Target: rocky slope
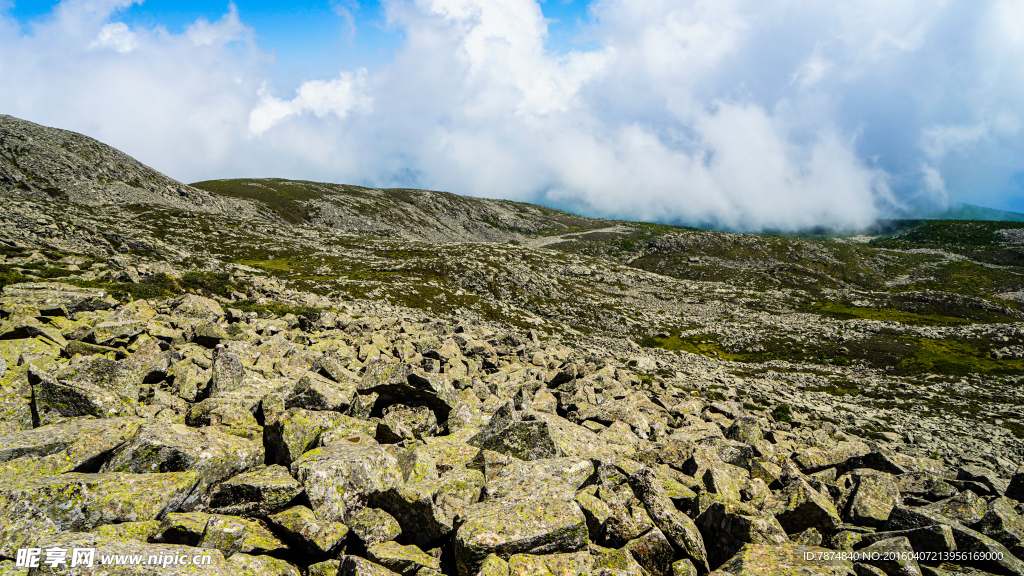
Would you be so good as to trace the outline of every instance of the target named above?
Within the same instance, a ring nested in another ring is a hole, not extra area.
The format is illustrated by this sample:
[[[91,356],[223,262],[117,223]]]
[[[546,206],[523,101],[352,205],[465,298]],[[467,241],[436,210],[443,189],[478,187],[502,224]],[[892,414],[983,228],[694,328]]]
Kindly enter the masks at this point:
[[[425,192],[375,190],[274,180],[218,181],[187,190],[181,202],[125,174],[146,174],[146,183],[165,178],[86,138],[3,118],[0,252],[0,573],[480,575],[1024,574],[1024,410],[1020,390],[1024,364],[1019,230],[1010,224],[912,223],[866,247],[845,242],[724,234],[635,223],[592,221],[537,207]],[[46,563],[45,549],[96,548],[93,568]],[[19,566],[19,549],[40,548],[38,567]],[[136,554],[144,557],[133,565],[99,566],[103,558]]]

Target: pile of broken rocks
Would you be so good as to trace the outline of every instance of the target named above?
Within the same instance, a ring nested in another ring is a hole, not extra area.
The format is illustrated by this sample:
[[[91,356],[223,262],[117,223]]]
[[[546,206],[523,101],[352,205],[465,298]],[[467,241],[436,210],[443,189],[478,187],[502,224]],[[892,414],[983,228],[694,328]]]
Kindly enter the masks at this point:
[[[120,304],[100,291],[51,282],[4,287],[0,333],[0,574],[195,574],[309,576],[713,575],[930,575],[951,573],[1024,575],[1024,467],[1009,479],[978,465],[949,470],[938,460],[912,458],[795,413],[793,422],[776,422],[767,410],[707,399],[670,376],[637,372],[645,363],[597,350],[574,349],[484,324],[442,322],[407,310],[343,305],[316,318],[256,316],[200,296]],[[91,548],[100,555],[210,556],[209,565],[18,566],[18,550]]]

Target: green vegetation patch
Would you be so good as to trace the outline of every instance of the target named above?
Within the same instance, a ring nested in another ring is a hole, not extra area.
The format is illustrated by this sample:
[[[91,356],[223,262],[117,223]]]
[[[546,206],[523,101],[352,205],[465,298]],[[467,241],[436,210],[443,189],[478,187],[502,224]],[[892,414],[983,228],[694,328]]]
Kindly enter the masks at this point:
[[[204,181],[191,184],[191,186],[220,195],[257,201],[266,205],[285,221],[294,224],[301,224],[309,221],[312,215],[309,208],[304,202],[321,199],[324,195],[322,185],[311,182],[269,178],[267,179],[235,179]]]
[[[997,245],[1005,240],[995,232],[1002,229],[1024,229],[1024,223],[995,221],[950,220],[925,220],[912,228],[893,237],[876,239],[872,244],[882,247],[905,248],[911,245],[918,247],[927,246],[942,247],[959,246],[980,247]]]
[[[952,326],[970,324],[970,320],[962,318],[937,314],[922,314],[911,312],[907,312],[894,308],[877,308],[846,305],[838,302],[823,302],[811,304],[803,310],[841,320],[866,319],[882,321],[892,321],[910,325]]]
[[[909,374],[930,373],[953,375],[982,374],[999,374],[1012,375],[1024,373],[1024,359],[1009,359],[995,360],[989,355],[987,342],[977,340],[931,339],[919,338],[914,340],[914,353],[898,362],[897,371]]]

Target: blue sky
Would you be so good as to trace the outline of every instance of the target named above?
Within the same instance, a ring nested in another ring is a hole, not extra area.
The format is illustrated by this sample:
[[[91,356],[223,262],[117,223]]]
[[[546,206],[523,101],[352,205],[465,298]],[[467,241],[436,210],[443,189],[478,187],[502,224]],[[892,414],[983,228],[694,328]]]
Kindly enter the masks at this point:
[[[388,24],[382,5],[378,1],[292,2],[239,0],[234,2],[241,20],[254,29],[261,48],[273,53],[275,58],[274,81],[283,89],[293,89],[306,80],[333,75],[340,69],[386,66],[403,41],[402,30]],[[114,13],[114,18],[133,27],[165,27],[169,32],[179,34],[201,17],[214,22],[228,10],[229,2],[202,0],[146,0]],[[548,22],[547,48],[558,53],[593,45],[587,38],[588,4],[581,0],[548,0],[539,4]],[[59,2],[32,0],[15,1],[7,13],[23,26],[30,27],[33,22],[45,19]]]
[[[1024,213],[1024,0],[840,0],[828,3],[765,0],[393,0],[320,3],[88,0],[0,2],[0,75],[19,80],[0,87],[0,112],[93,136],[182,181],[245,176],[273,176],[383,186],[410,186],[560,205],[583,213],[674,222],[712,222],[741,229],[862,226],[879,217],[923,213],[961,201]]]

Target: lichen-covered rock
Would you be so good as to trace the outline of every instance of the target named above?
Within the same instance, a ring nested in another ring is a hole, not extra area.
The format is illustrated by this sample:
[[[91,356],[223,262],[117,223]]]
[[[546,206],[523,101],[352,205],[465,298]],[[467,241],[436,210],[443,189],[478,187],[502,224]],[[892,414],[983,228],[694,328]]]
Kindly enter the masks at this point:
[[[205,390],[206,396],[214,398],[219,397],[242,388],[245,382],[246,374],[245,368],[240,358],[235,354],[229,351],[222,345],[218,345],[214,348],[211,369],[211,378]]]
[[[404,546],[392,541],[387,541],[367,547],[367,558],[372,561],[404,576],[412,576],[425,568],[440,571],[440,561],[434,557],[411,545]]]
[[[267,448],[267,458],[269,462],[289,466],[306,452],[320,446],[323,436],[335,430],[340,434],[352,434],[365,433],[367,425],[357,420],[332,411],[309,410],[298,408],[290,408],[277,418],[274,422],[268,423],[264,430],[264,442]]]
[[[196,295],[190,294],[186,294],[172,303],[172,309],[175,315],[205,320],[215,320],[224,316],[224,311],[220,304],[211,299]]]
[[[401,576],[396,573],[380,565],[373,562],[357,556],[347,555],[343,555],[338,558],[340,562],[337,576]]]
[[[340,561],[335,559],[312,564],[307,569],[308,576],[338,576],[340,565]]]
[[[352,402],[356,392],[356,382],[352,381],[337,382],[324,377],[314,372],[310,372],[302,376],[285,400],[285,408],[300,408],[308,410],[324,410],[344,412],[348,409]]]
[[[863,562],[879,568],[889,576],[921,576],[922,572],[915,557],[914,549],[906,537],[901,536],[878,541],[860,551],[860,556]]]
[[[96,471],[113,450],[135,435],[142,421],[137,419],[113,418],[109,419],[77,419],[0,436],[0,476],[15,474],[24,477],[28,474],[57,474],[74,471]]]
[[[426,406],[411,406],[404,404],[393,404],[383,409],[383,416],[377,427],[375,436],[381,443],[395,443],[407,440],[421,439],[440,433],[440,428],[436,416],[433,410]]]
[[[393,540],[399,537],[403,531],[400,522],[386,511],[376,508],[364,508],[355,512],[349,517],[348,524],[354,537],[364,546],[369,546]]]
[[[259,521],[230,516],[216,515],[211,515],[198,545],[201,548],[214,548],[220,550],[226,558],[236,553],[255,554],[279,554],[285,551],[286,546]]]
[[[747,544],[724,564],[711,574],[715,576],[793,576],[805,574],[819,576],[856,576],[852,562],[833,556],[829,549],[790,544],[777,545]]]
[[[403,484],[402,474],[396,458],[379,446],[369,446],[336,444],[328,447],[315,449],[305,454],[291,465],[291,472],[304,486],[315,511],[320,518],[344,523],[350,514],[366,506],[367,500],[374,495]]]
[[[46,425],[60,422],[68,418],[90,416],[98,418],[131,417],[136,415],[135,408],[137,402],[123,395],[119,390],[106,388],[86,380],[60,381],[52,375],[30,366],[27,373],[28,381],[31,387],[31,409],[35,425]],[[137,396],[137,387],[134,392]]]
[[[1024,576],[1024,561],[1015,557],[999,542],[975,530],[965,527],[955,520],[931,511],[897,505],[893,510],[885,526],[886,530],[905,530],[941,524],[948,525],[952,531],[957,551],[979,554],[981,559],[971,563],[985,570]]]
[[[250,555],[242,553],[236,553],[225,560],[225,564],[234,570],[237,576],[301,576],[300,570],[296,567],[283,560],[267,555]]]
[[[628,550],[642,567],[655,576],[661,576],[669,572],[675,553],[673,546],[657,527],[651,529],[642,535],[627,542],[623,548]]]
[[[765,510],[774,515],[785,530],[787,534],[795,534],[810,528],[814,528],[823,533],[831,533],[837,530],[841,523],[839,515],[832,502],[802,479],[795,479],[789,483],[781,493],[773,495],[772,499],[765,505]]]
[[[390,489],[373,497],[371,501],[374,505],[386,510],[396,518],[412,541],[421,546],[429,546],[452,531],[456,516],[465,509],[479,500],[484,482],[483,474],[476,470],[457,468],[436,479],[411,482]]]
[[[972,491],[963,491],[950,498],[933,503],[923,507],[923,509],[932,512],[951,518],[966,526],[972,525],[980,521],[986,514],[988,506],[987,502]]]
[[[748,480],[747,473],[741,468],[723,462],[710,465],[701,477],[707,491],[716,494],[724,501],[739,502],[741,497],[740,491],[746,486]]]
[[[494,554],[490,554],[482,562],[476,576],[509,576],[510,572],[510,568],[507,562],[500,557]]]
[[[883,525],[894,506],[900,503],[900,494],[898,488],[890,475],[884,473],[862,474],[851,474],[855,487],[843,516],[844,521],[854,524],[877,527]]]
[[[257,403],[253,399],[241,397],[234,398],[208,398],[190,406],[185,418],[185,424],[191,427],[204,427],[221,426],[229,433],[239,437],[259,441],[263,435],[263,429],[256,420],[253,410]]]
[[[937,525],[898,531],[885,531],[860,535],[857,544],[853,547],[858,548],[871,545],[882,540],[900,537],[906,537],[913,549],[919,552],[933,552],[937,553],[954,551],[958,548],[950,525],[936,524]]]
[[[173,424],[162,422],[143,425],[132,438],[114,452],[101,469],[102,472],[154,473],[196,471],[201,477],[201,486],[189,499],[193,506],[205,504],[208,498],[208,490],[213,484],[260,465],[264,460],[263,445],[221,431],[215,428],[191,428],[182,424]]]
[[[36,283],[23,283],[4,286],[0,301],[0,308],[6,315],[47,316],[69,316],[77,312],[107,310],[116,306],[118,302],[106,294],[106,290],[94,288],[85,288],[57,282],[38,282]]]
[[[759,514],[751,510],[744,510],[738,506],[714,503],[705,510],[694,522],[699,529],[708,552],[708,561],[711,569],[715,569],[729,559],[746,544],[780,545],[789,542],[786,532],[772,515]]]
[[[170,544],[178,544],[196,547],[203,536],[207,524],[212,516],[206,513],[198,512],[189,513],[171,513],[166,515],[160,523],[152,539],[155,542]]]
[[[643,504],[654,523],[664,534],[679,553],[692,560],[699,570],[707,571],[708,562],[706,548],[699,530],[691,519],[676,509],[674,505],[657,481],[655,473],[649,468],[644,467],[629,476],[629,484],[636,496]]]
[[[36,338],[45,339],[62,348],[68,343],[60,331],[51,326],[42,323],[33,317],[12,315],[0,322],[0,340],[18,340]]]
[[[312,510],[304,506],[295,506],[268,517],[268,523],[286,538],[292,546],[313,557],[320,557],[337,554],[342,548],[349,533],[349,528],[344,524],[337,522],[322,521],[316,518]]]
[[[604,550],[597,554],[594,563],[592,574],[622,576],[645,576],[646,570],[640,565],[629,551],[624,549],[612,549],[610,550]]]
[[[1018,558],[1024,559],[1024,517],[1017,513],[1010,499],[1003,497],[995,499],[989,503],[989,508],[984,517],[975,527],[981,533],[997,541],[1007,548]]]
[[[420,402],[434,410],[439,421],[444,422],[447,418],[448,414],[457,403],[457,392],[450,382],[442,375],[425,373],[422,369],[411,364],[379,361],[368,366],[357,388],[359,395],[378,394],[379,398],[377,404],[381,407],[395,403]]]
[[[150,521],[130,522],[125,522],[117,524],[110,524],[98,526],[89,531],[93,534],[99,536],[115,538],[126,540],[132,540],[140,542],[151,542],[154,537],[159,533],[161,522],[157,520],[148,520]]]
[[[912,495],[933,502],[952,497],[959,491],[944,478],[938,475],[926,472],[911,472],[898,477],[898,489],[902,495]]]
[[[17,548],[32,544],[48,534],[64,531],[86,531],[103,524],[153,520],[177,508],[200,480],[195,472],[158,474],[125,474],[121,473],[93,474],[72,473],[22,478],[6,478],[0,488],[0,554],[13,557]]]
[[[256,468],[233,477],[220,483],[211,494],[210,505],[216,513],[233,515],[266,516],[283,509],[304,491],[302,485],[293,478],[286,467],[275,464]]]
[[[583,548],[587,541],[586,519],[573,501],[561,498],[536,498],[532,499],[490,500],[469,506],[456,518],[455,555],[460,576],[473,576],[486,555],[493,553],[505,558],[517,553],[540,554],[558,552],[571,552]]]

